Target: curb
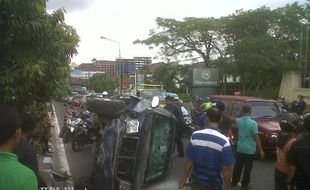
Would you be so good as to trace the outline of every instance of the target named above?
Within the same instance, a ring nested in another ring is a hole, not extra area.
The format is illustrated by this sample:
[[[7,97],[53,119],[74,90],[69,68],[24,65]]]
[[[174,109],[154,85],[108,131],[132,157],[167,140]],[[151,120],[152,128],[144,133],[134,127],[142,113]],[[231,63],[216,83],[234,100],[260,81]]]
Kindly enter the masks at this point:
[[[51,132],[52,137],[50,138],[49,143],[49,147],[51,147],[52,151],[53,152],[49,155],[40,155],[38,159],[39,159],[39,168],[40,174],[45,181],[47,183],[48,187],[61,189],[64,188],[73,187],[73,182],[72,180],[68,180],[63,182],[56,182],[51,176],[52,171],[56,171],[62,173],[67,172],[68,175],[72,175],[70,170],[65,152],[65,148],[61,138],[59,138],[60,127],[58,121],[54,106],[52,103],[52,112],[49,112],[49,115],[52,127]]]

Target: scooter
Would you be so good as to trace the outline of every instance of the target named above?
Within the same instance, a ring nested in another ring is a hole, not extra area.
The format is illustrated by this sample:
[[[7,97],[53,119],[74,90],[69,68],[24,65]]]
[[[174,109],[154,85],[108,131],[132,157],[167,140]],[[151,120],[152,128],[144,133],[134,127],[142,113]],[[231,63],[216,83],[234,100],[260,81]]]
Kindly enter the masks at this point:
[[[83,124],[80,127],[76,128],[76,131],[74,137],[72,141],[72,150],[76,152],[77,152],[81,151],[86,144],[91,144],[95,142],[97,138],[97,131],[89,120],[85,120]]]

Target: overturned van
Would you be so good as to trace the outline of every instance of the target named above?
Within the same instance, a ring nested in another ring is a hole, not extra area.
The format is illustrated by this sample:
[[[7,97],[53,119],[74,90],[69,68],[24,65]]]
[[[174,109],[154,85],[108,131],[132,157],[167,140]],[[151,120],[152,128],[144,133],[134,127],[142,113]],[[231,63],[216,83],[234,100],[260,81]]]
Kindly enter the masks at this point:
[[[174,130],[175,121],[173,115],[164,109],[158,108],[153,108],[148,100],[143,100],[137,97],[132,96],[130,97],[120,97],[117,99],[92,99],[88,101],[86,106],[88,110],[97,114],[97,119],[100,133],[98,136],[94,153],[92,183],[93,189],[118,190],[140,190],[145,185],[163,178],[167,173],[171,165],[175,131]]]

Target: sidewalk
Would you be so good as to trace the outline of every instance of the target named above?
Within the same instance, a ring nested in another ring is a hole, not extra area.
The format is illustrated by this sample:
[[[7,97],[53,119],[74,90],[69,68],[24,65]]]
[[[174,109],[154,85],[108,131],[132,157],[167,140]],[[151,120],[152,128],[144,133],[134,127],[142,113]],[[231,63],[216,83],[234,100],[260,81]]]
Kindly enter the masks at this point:
[[[38,158],[39,172],[41,176],[45,181],[47,184],[49,188],[49,190],[55,189],[59,190],[72,188],[73,186],[73,182],[72,180],[68,180],[63,182],[55,182],[51,176],[51,171],[63,172],[67,172],[68,175],[71,175],[69,167],[67,161],[64,148],[64,145],[61,139],[58,137],[60,128],[58,122],[55,110],[53,105],[53,109],[54,115],[50,112],[49,114],[51,121],[52,126],[51,133],[52,136],[49,141],[49,146],[52,150],[52,153],[41,155],[40,154]]]

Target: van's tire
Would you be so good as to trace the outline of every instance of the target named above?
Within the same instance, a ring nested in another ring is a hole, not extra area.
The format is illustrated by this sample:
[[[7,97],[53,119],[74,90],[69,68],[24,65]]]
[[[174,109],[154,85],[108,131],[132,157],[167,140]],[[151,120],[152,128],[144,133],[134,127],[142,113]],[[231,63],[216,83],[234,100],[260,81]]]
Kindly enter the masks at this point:
[[[87,109],[88,110],[95,113],[99,115],[103,115],[114,118],[118,116],[118,115],[126,106],[126,105],[125,101],[121,100],[117,100],[105,98],[101,99],[95,98],[87,101],[86,107]]]

